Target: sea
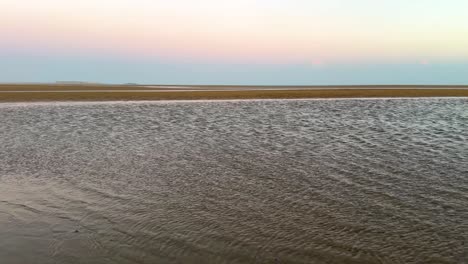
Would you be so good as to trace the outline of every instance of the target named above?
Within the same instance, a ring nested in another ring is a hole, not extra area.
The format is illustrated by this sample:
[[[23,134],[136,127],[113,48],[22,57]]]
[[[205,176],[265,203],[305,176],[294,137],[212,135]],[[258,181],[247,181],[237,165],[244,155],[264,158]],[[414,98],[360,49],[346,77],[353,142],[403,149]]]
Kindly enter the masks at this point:
[[[262,100],[125,102],[66,102],[0,103],[0,263],[13,264],[81,263],[85,264],[182,263],[443,263],[468,263],[468,98],[421,98],[415,99],[380,98],[374,99]]]

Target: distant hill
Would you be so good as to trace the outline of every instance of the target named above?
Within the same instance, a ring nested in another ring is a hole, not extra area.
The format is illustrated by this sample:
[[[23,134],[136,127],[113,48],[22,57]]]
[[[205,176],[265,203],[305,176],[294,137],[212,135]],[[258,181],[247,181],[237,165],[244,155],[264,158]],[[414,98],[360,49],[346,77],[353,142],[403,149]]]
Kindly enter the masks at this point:
[[[54,83],[61,85],[104,85],[106,84],[98,83],[89,82],[75,81],[57,81]]]

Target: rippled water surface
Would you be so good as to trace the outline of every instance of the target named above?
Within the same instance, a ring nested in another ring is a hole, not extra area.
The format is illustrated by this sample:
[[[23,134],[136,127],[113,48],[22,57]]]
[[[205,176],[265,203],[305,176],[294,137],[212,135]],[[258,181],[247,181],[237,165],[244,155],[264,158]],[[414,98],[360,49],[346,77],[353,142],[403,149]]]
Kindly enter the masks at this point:
[[[217,263],[464,263],[468,258],[468,99],[373,99],[369,100],[321,100],[176,102],[0,104],[0,262],[9,264],[38,263]]]

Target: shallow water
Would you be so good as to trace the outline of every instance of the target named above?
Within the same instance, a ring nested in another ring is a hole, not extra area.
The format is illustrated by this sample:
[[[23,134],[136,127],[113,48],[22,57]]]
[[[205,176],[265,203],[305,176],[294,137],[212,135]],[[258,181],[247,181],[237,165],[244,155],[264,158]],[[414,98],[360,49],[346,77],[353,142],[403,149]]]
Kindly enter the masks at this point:
[[[462,263],[468,259],[468,99],[283,100],[251,101],[0,104],[0,259],[2,263],[346,263]]]

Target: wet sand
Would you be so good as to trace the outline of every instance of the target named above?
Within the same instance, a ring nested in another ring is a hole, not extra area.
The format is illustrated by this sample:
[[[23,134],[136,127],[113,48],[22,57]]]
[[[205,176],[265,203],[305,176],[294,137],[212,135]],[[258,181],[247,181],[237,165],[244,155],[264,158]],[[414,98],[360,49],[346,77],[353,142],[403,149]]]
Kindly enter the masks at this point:
[[[316,98],[361,98],[384,97],[447,97],[468,96],[468,86],[179,86],[137,85],[67,85],[45,84],[0,84],[0,102],[57,101],[83,101],[146,100],[201,100],[246,99],[293,99]]]

